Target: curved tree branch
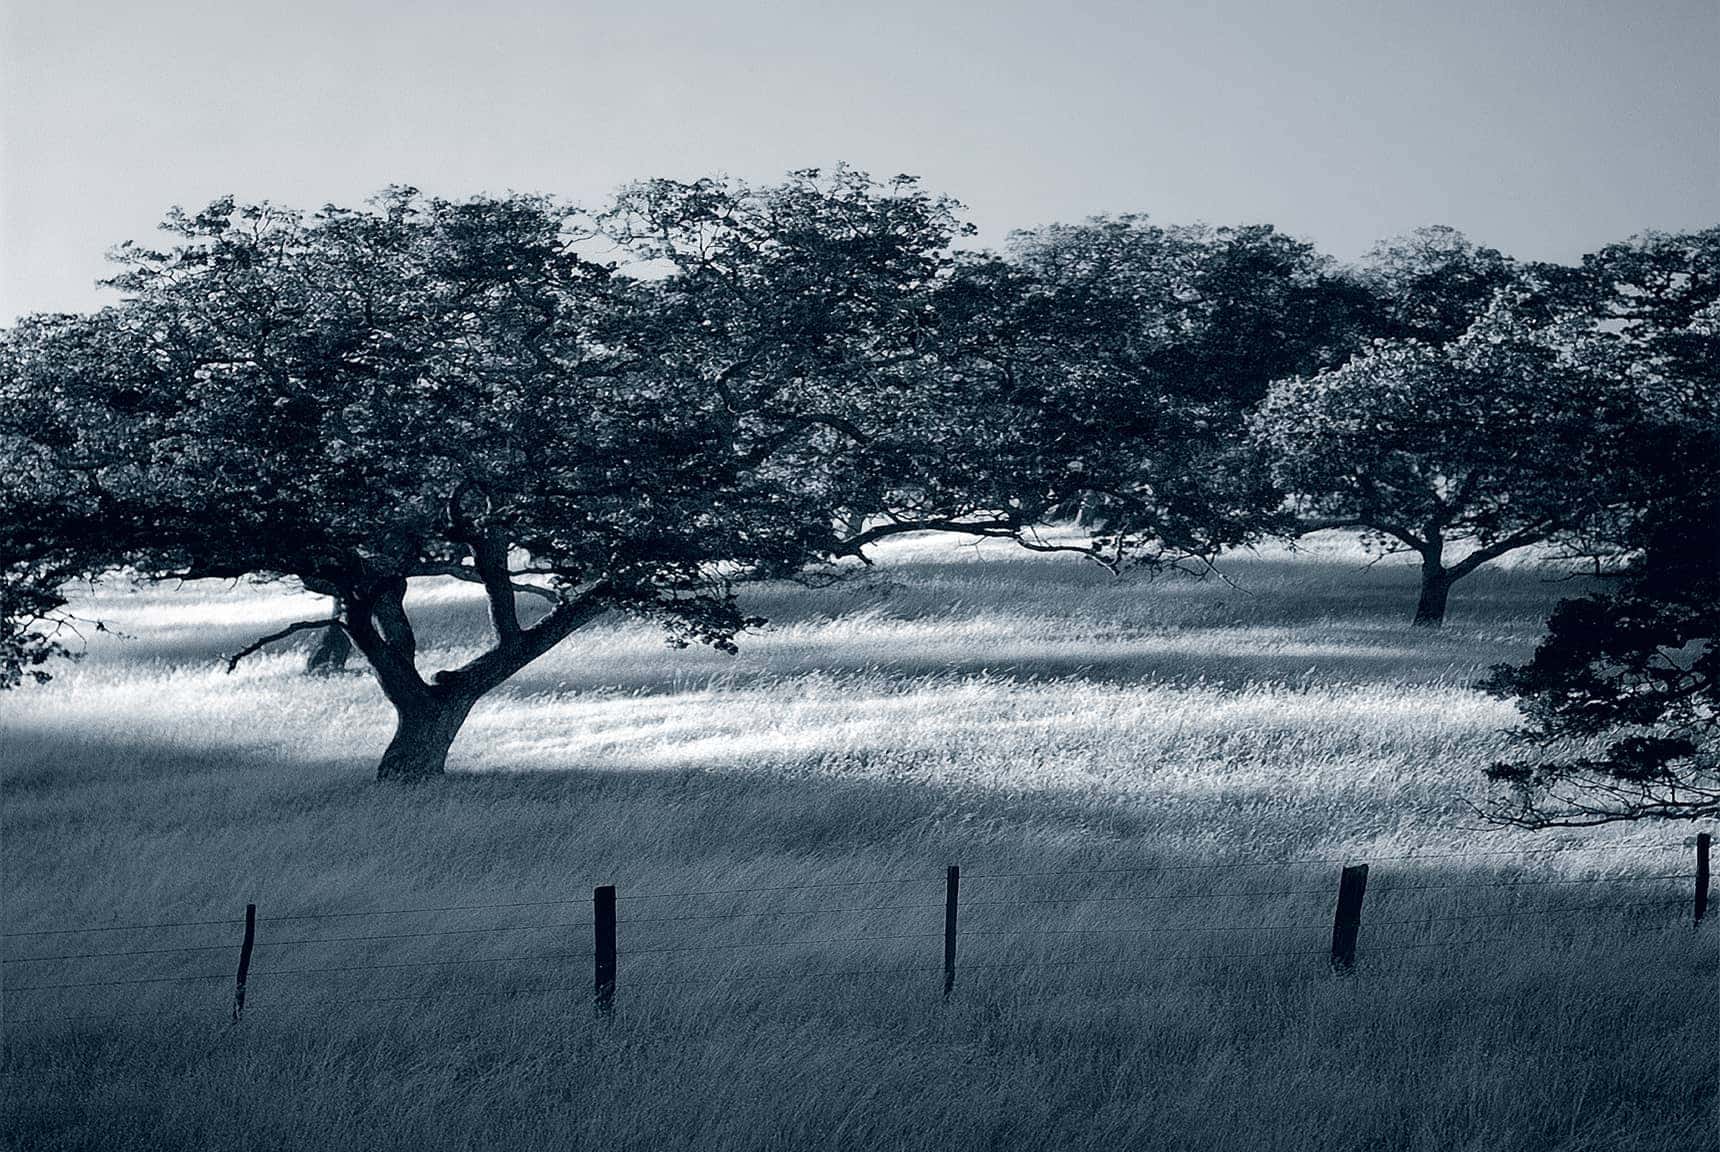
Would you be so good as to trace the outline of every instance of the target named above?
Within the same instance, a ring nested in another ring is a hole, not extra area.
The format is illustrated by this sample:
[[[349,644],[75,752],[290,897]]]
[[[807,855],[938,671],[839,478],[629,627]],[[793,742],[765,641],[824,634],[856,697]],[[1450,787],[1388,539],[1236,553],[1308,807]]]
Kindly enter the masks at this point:
[[[302,631],[322,629],[333,627],[345,629],[343,621],[337,617],[326,619],[296,622],[276,632],[260,638],[239,651],[228,659],[226,671],[230,675],[242,660],[270,644]]]

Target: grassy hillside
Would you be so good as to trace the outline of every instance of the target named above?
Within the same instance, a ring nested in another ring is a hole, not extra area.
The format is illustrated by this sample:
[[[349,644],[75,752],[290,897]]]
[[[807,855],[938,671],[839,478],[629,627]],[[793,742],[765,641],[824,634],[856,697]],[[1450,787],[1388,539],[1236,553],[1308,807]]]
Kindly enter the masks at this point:
[[[1482,572],[1459,586],[1443,633],[1409,629],[1414,574],[1333,537],[1301,552],[1235,556],[1225,582],[1115,580],[1080,561],[928,539],[900,543],[866,576],[835,588],[768,587],[751,598],[774,623],[734,657],[667,649],[650,629],[618,622],[577,637],[479,708],[454,751],[450,779],[421,789],[381,788],[369,779],[392,722],[368,677],[303,678],[301,649],[260,656],[226,676],[217,657],[318,606],[271,588],[93,589],[81,611],[116,626],[50,686],[0,698],[6,931],[231,919],[253,900],[263,918],[245,1022],[225,1024],[231,978],[121,984],[232,971],[238,929],[230,923],[8,939],[4,1122],[12,1145],[35,1148],[632,1148],[1679,1149],[1712,1139],[1716,1099],[1714,946],[1688,924],[1688,828],[1644,827],[1545,837],[1477,831],[1466,806],[1513,713],[1468,686],[1490,663],[1526,656],[1549,605],[1575,587],[1532,565]],[[623,956],[615,1017],[592,1019],[589,889],[611,881],[621,890]],[[410,604],[433,663],[481,641],[482,602],[458,585],[420,589]],[[1323,961],[1339,861],[1373,866],[1357,971],[1335,978]],[[949,1004],[939,998],[942,872],[963,865],[962,974]]]

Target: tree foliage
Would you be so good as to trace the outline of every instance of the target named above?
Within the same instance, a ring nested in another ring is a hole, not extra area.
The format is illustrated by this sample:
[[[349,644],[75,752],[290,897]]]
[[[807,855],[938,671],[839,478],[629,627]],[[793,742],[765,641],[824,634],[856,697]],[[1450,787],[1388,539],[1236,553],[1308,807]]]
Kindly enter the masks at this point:
[[[1650,234],[1587,257],[1583,265],[1596,317],[1617,333],[1638,402],[1620,436],[1612,512],[1585,536],[1592,553],[1626,563],[1623,578],[1614,590],[1561,602],[1549,622],[1548,632],[1527,665],[1496,669],[1488,687],[1516,702],[1530,723],[1519,734],[1520,756],[1494,765],[1488,775],[1508,787],[1488,813],[1501,822],[1535,827],[1592,824],[1640,818],[1696,818],[1720,812],[1720,467],[1720,228],[1692,234]]]
[[[1014,345],[993,355],[989,367],[1018,383],[1034,373],[1047,377],[1048,408],[1055,418],[1039,440],[1056,458],[1087,468],[1078,513],[1125,554],[1158,562],[1183,556],[1211,557],[1219,548],[1258,537],[1277,524],[1278,495],[1243,436],[1246,417],[1276,377],[1340,363],[1355,338],[1359,295],[1328,258],[1265,225],[1235,228],[1159,227],[1136,215],[1015,234],[1010,259],[970,268],[971,276],[1018,284],[1014,307],[993,305],[981,315]]]
[[[1411,550],[1423,559],[1423,585],[1415,623],[1441,624],[1450,585],[1494,558],[1585,524],[1603,503],[1604,479],[1615,465],[1609,432],[1628,420],[1633,397],[1616,379],[1610,345],[1578,324],[1529,324],[1511,299],[1502,296],[1459,337],[1442,345],[1381,340],[1337,369],[1278,382],[1253,419],[1253,432],[1278,484],[1298,499],[1306,527],[1362,527],[1383,550]],[[1454,560],[1446,552],[1454,544],[1468,549]]]
[[[341,615],[298,627],[343,627],[372,666],[400,721],[379,772],[405,778],[436,772],[472,703],[564,638],[610,610],[660,621],[675,640],[728,647],[750,622],[735,601],[739,582],[792,573],[893,533],[931,525],[1010,535],[1031,522],[1033,501],[1004,501],[996,486],[977,499],[928,464],[944,442],[972,437],[937,385],[934,305],[959,225],[953,205],[901,178],[883,185],[842,169],[762,189],[716,180],[638,184],[595,223],[548,199],[518,196],[453,203],[397,188],[362,210],[330,208],[311,216],[229,201],[168,219],[169,246],[121,250],[123,303],[93,317],[34,322],[8,344],[7,387],[21,405],[12,422],[28,448],[71,464],[73,499],[43,499],[67,530],[32,553],[52,562],[87,551],[151,577],[291,578],[340,602]],[[450,575],[485,587],[494,634],[491,648],[458,666],[425,675],[404,597],[411,579]],[[600,231],[622,247],[630,267],[596,264],[578,253]],[[28,523],[29,490],[9,483],[7,522]],[[849,539],[837,527],[881,520]]]
[[[1520,271],[1509,257],[1491,248],[1476,245],[1461,232],[1448,226],[1429,226],[1386,241],[1374,247],[1353,274],[1366,293],[1365,324],[1368,335],[1382,339],[1441,345],[1460,337],[1488,311],[1496,295],[1516,282]]]

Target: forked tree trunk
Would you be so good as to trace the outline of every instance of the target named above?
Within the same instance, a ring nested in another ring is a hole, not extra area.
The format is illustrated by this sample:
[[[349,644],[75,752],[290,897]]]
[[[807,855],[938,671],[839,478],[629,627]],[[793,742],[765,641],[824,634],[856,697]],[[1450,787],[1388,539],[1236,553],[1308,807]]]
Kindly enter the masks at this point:
[[[1454,579],[1443,566],[1439,557],[1425,557],[1422,564],[1420,593],[1413,623],[1417,627],[1440,628],[1445,620],[1450,589]]]
[[[460,667],[435,673],[427,682],[416,666],[417,642],[404,603],[407,581],[403,575],[379,580],[367,587],[345,589],[345,626],[355,646],[367,658],[383,692],[396,710],[396,731],[377,768],[377,779],[414,783],[443,775],[449,750],[475,702],[576,630],[605,613],[610,602],[591,588],[583,601],[563,601],[529,628],[521,628],[514,607],[515,592],[505,566],[506,554],[484,544],[472,550],[490,599],[497,637],[497,645]]]
[[[430,779],[444,775],[449,750],[476,701],[475,697],[437,693],[418,703],[408,706],[396,705],[396,731],[378,766],[377,779],[410,782]]]

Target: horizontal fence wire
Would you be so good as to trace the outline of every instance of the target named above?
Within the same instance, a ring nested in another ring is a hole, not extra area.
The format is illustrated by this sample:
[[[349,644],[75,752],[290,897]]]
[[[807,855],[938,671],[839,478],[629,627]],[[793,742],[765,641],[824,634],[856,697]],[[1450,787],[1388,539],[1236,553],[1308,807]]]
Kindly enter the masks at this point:
[[[265,1011],[302,1007],[319,1007],[331,1004],[377,1003],[464,999],[511,999],[562,993],[582,993],[589,995],[592,990],[589,983],[580,983],[520,988],[444,991],[410,994],[394,994],[378,996],[322,997],[297,997],[284,1000],[259,1000],[256,1007]],[[256,1009],[248,1005],[247,1016]]]
[[[144,1019],[163,1021],[180,1019],[203,1011],[219,1017],[221,1023],[227,1023],[228,1001],[212,1004],[194,1004],[182,1003],[169,1008],[151,1011],[83,1012],[8,1016],[7,1022],[13,1024],[89,1020]]]
[[[1358,961],[1363,960],[1371,953],[1480,946],[1497,947],[1500,942],[1498,936],[1479,936],[1456,940],[1419,941],[1412,943],[1389,943],[1369,946],[1366,950],[1358,949]],[[1586,938],[1580,933],[1567,933],[1557,935],[1528,937],[1536,944],[1567,943]]]
[[[231,981],[235,978],[232,972],[156,977],[116,979],[94,981],[25,985],[7,985],[4,990],[8,993],[30,991],[168,983],[188,983],[207,980]]]
[[[399,933],[272,940],[259,939],[255,943],[256,948],[302,945],[378,941],[465,935],[535,931],[592,927],[592,920],[531,925],[509,925]]]
[[[1214,861],[1186,864],[1146,864],[1121,867],[1077,868],[1040,871],[963,873],[963,880],[981,880],[1192,871],[1227,871],[1236,869],[1344,865],[1358,863],[1404,862],[1521,856],[1538,857],[1573,855],[1584,852],[1655,852],[1688,850],[1688,845],[1603,845],[1542,849],[1507,849],[1441,853],[1413,853],[1389,855],[1361,855],[1338,857],[1234,861]]]
[[[925,933],[830,937],[802,940],[778,940],[724,944],[702,944],[656,948],[632,949],[618,949],[618,957],[680,953],[744,950],[779,947],[783,948],[838,943],[867,942],[880,942],[913,939],[941,939],[943,934],[939,932]]]
[[[259,916],[259,923],[362,917],[386,915],[399,915],[454,911],[481,911],[530,907],[561,906],[590,903],[590,897],[432,906],[395,909],[378,909],[355,911],[299,913],[294,914]]]
[[[592,952],[556,952],[507,956],[498,956],[419,961],[292,968],[255,968],[249,973],[252,979],[291,975],[295,976],[324,973],[485,964],[540,962],[551,960],[591,960]]]
[[[172,928],[244,925],[243,917],[234,919],[183,921],[71,927],[5,932],[0,934],[0,938],[20,938],[102,932],[151,930]]]
[[[357,942],[382,941],[464,935],[592,927],[591,920],[533,925],[510,925],[414,932],[273,940],[255,940],[254,948]],[[230,942],[225,944],[83,953],[76,953],[4,958],[0,963],[9,964],[124,957],[211,951],[234,951],[238,946]]]
[[[1547,908],[1536,908],[1501,910],[1482,912],[1365,921],[1363,925],[1370,928],[1379,927],[1415,925],[1483,919],[1498,919],[1586,912],[1584,913],[1630,909],[1684,907],[1688,902],[1684,900],[1650,901],[1576,905]]]
[[[1163,961],[1203,959],[1243,959],[1313,955],[1330,955],[1327,948],[1282,950],[1152,954],[1140,956],[1100,959],[1025,959],[1014,961],[991,961],[957,965],[957,971],[1021,968],[1050,968],[1122,966]]]
[[[1657,845],[1589,845],[1539,849],[1533,848],[1271,860],[1225,861],[1173,865],[1147,864],[1122,867],[1080,868],[1007,872],[964,872],[963,881],[1194,871],[1226,871],[1231,869],[1344,865],[1363,862],[1373,863],[1511,857],[1550,857],[1595,852],[1660,852],[1688,850],[1688,845],[1661,844]],[[633,893],[622,889],[619,895],[622,900],[647,900],[744,895],[810,890],[942,883],[942,875],[928,875],[920,877],[878,877],[848,881],[821,881],[796,884]],[[580,897],[337,911],[319,911],[259,916],[259,923],[573,905],[586,903],[589,897]],[[101,932],[162,930],[170,928],[243,926],[243,918],[227,918],[61,927],[0,932],[0,940]]]
[[[923,884],[943,884],[943,875],[929,876],[905,878],[877,878],[865,880],[834,882],[813,882],[798,884],[737,888],[635,893],[624,889],[618,890],[618,900],[664,899],[738,895],[824,889]]]
[[[1074,927],[1070,928],[1041,928],[1010,930],[962,929],[961,936],[1009,937],[1047,935],[1167,934],[1194,934],[1214,932],[1310,931],[1328,929],[1330,924],[1286,924],[1213,926],[1209,925],[1189,924],[1189,925],[1101,928]]]
[[[880,912],[900,912],[930,910],[943,911],[945,905],[939,904],[854,906],[849,907],[750,911],[666,916],[651,916],[618,918],[617,924],[642,923],[658,923],[744,919],[768,917]]]
[[[1385,863],[1407,864],[1503,858],[1548,860],[1588,853],[1686,852],[1688,844],[1595,845],[1228,862],[966,873],[968,881],[1118,876]],[[1057,906],[1146,905],[1332,895],[1329,886],[1181,893],[1110,892],[959,901],[961,911]],[[1004,940],[1324,931],[1324,924],[1193,924],[1005,928],[963,926],[959,937]],[[947,910],[941,902],[856,904],[852,895],[835,906],[635,915],[616,919],[617,924],[767,923],[799,917],[913,914]],[[1364,919],[1363,928],[1409,929],[1440,924],[1583,915],[1681,907],[1686,900],[1626,900],[1537,907],[1513,907]],[[591,961],[595,949],[439,959],[253,968],[250,981],[360,972]],[[617,893],[616,902],[738,898],[760,895],[944,887],[944,875],[928,875],[736,887]],[[1195,960],[1329,955],[1327,948],[1176,952],[1112,958],[1018,958],[960,963],[956,971],[1104,968]],[[618,958],[709,954],[940,939],[944,933],[929,931],[825,936],[718,943],[705,940],[616,949]],[[593,919],[256,940],[255,948],[339,946],[532,932],[590,930]],[[1646,875],[1532,876],[1374,884],[1366,894],[1375,899],[1397,892],[1428,892],[1592,884],[1624,884],[1690,880],[1686,873]],[[688,979],[622,979],[623,989],[931,974],[945,969],[929,964],[778,972],[732,971]],[[258,926],[326,920],[585,905],[583,897],[485,902],[257,916]],[[506,998],[591,990],[588,985],[293,999],[274,1006],[474,998]],[[0,938],[20,940],[101,933],[237,927],[245,920],[225,918],[92,925],[7,931]],[[228,952],[238,945],[229,943],[102,950],[5,957],[0,963],[14,965]],[[20,993],[233,980],[226,972],[9,985],[4,991]],[[1362,954],[1498,945],[1499,935],[1406,941],[1390,933],[1360,950]],[[12,1017],[16,1022],[112,1018],[174,1018],[181,1010]],[[1592,936],[1581,931],[1532,939],[1557,944]]]
[[[1619,876],[1572,878],[1540,878],[1425,884],[1399,884],[1369,889],[1371,895],[1380,895],[1401,891],[1420,891],[1489,888],[1504,888],[1548,885],[1581,884],[1642,883],[1665,880],[1690,880],[1689,874],[1661,874],[1646,876]]]
[[[16,964],[106,958],[127,957],[213,951],[235,951],[237,946],[231,943],[226,944],[84,953],[56,954],[38,956],[8,957],[0,960],[0,964]]]
[[[995,907],[1019,907],[1058,904],[1112,903],[1148,903],[1295,895],[1330,895],[1330,888],[1273,890],[1136,896],[1132,894],[1103,896],[1079,895],[1011,900],[960,901],[961,908]]]
[[[923,975],[941,973],[944,969],[935,965],[920,965],[907,967],[819,970],[800,972],[751,972],[678,979],[664,979],[651,977],[618,985],[618,995],[635,988],[676,987],[722,987],[741,983],[778,983],[843,977],[891,975]]]

